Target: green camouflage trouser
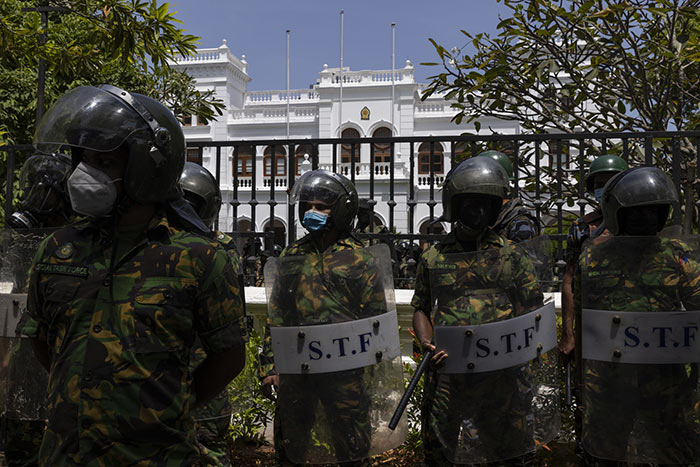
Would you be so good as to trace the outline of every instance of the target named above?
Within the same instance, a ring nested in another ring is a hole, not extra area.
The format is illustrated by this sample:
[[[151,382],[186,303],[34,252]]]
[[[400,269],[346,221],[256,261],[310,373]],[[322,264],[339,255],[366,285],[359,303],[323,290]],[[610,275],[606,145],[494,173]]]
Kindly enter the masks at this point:
[[[196,409],[193,415],[195,422],[196,435],[197,441],[205,447],[208,451],[209,456],[213,457],[224,466],[229,466],[227,439],[231,416],[231,407],[226,389],[225,388],[222,392],[204,406]]]
[[[688,365],[621,365],[613,363],[588,361],[586,365],[585,386],[583,401],[584,411],[584,428],[583,440],[591,465],[617,465],[612,461],[604,461],[599,458],[641,460],[647,458],[656,459],[662,464],[679,464],[690,459],[699,459],[700,429],[697,425],[697,411],[694,407],[698,400],[697,387],[697,370]]]
[[[422,411],[422,436],[425,454],[425,464],[432,466],[450,466],[454,464],[448,459],[458,460],[461,455],[474,459],[506,459],[501,461],[486,463],[477,462],[468,465],[511,466],[534,465],[533,419],[531,415],[532,393],[526,372],[515,369],[498,374],[462,375],[445,376],[428,371],[424,392]],[[524,450],[531,450],[528,454],[522,455]],[[464,447],[463,442],[467,442],[470,447]]]
[[[371,428],[369,418],[370,399],[364,390],[363,379],[364,368],[334,373],[331,379],[328,374],[316,375],[282,375],[280,383],[280,391],[275,414],[275,448],[278,461],[281,465],[294,465],[288,458],[289,447],[306,452],[322,433],[314,433],[313,427],[318,423],[317,414],[322,412],[326,419],[323,424],[323,430],[329,431],[329,447],[338,459],[361,459],[368,456],[371,440]],[[361,460],[353,465],[362,465]]]
[[[38,465],[38,454],[46,426],[46,420],[21,420],[13,418],[6,418],[1,422],[4,424],[5,438],[5,456],[8,466],[34,466]]]

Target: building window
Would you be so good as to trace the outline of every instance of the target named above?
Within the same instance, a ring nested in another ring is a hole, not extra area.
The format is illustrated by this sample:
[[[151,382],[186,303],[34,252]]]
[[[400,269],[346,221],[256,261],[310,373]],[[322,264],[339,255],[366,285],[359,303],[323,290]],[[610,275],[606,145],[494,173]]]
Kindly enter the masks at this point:
[[[431,151],[430,149],[431,143],[425,142],[419,146],[418,157],[418,174],[430,174],[430,159]],[[443,149],[440,143],[436,142],[433,146],[433,153],[432,166],[434,174],[441,174],[444,172],[443,161]]]
[[[313,145],[305,144],[297,147],[295,151],[295,175],[301,175],[301,170],[302,164],[305,160],[305,155],[308,155],[308,159],[310,163],[313,163],[314,151]]]
[[[201,117],[197,116],[196,121],[197,121],[196,125],[199,126],[208,126],[209,124],[202,121]]]
[[[238,148],[238,163],[237,167],[234,167],[239,177],[243,177],[252,176],[253,164],[253,160],[254,162],[252,147],[248,146],[242,146]]]
[[[351,157],[357,164],[360,159],[360,145],[355,143],[354,148],[354,155],[353,152],[353,145],[349,144],[341,144],[341,163],[347,164],[351,163]],[[360,134],[356,129],[348,128],[342,131],[341,138],[360,138]]]
[[[264,176],[271,176],[273,169],[275,177],[286,176],[286,152],[283,146],[278,145],[274,147],[274,165],[272,158],[273,146],[266,147],[264,154]]]
[[[570,169],[570,150],[569,143],[563,140],[559,141],[547,141],[548,151],[549,168],[555,168],[561,165],[562,169],[566,170]]]
[[[391,143],[373,143],[374,149],[374,160],[375,164],[380,163],[389,163],[391,158]],[[376,138],[391,137],[392,135],[391,130],[386,127],[380,127],[374,131],[372,136]]]
[[[192,126],[192,117],[191,115],[187,115],[182,117],[182,126]]]
[[[201,164],[199,153],[200,149],[198,148],[187,148],[186,151],[186,160],[187,162],[191,162],[199,164]]]

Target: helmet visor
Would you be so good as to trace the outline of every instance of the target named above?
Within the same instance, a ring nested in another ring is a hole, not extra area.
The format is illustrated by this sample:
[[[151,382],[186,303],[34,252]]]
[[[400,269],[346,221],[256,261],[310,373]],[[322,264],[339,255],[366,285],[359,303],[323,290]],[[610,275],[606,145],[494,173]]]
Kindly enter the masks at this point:
[[[627,207],[647,205],[668,204],[674,203],[678,201],[678,196],[672,182],[668,176],[660,170],[650,167],[641,167],[619,175],[609,181],[606,187],[608,192],[614,189],[617,199],[621,207]],[[615,182],[615,179],[624,175],[624,179],[620,179]],[[603,195],[605,199],[605,192]]]
[[[336,202],[342,193],[340,191],[344,189],[338,181],[324,175],[311,172],[309,172],[301,177],[294,186],[291,194],[290,201],[293,204],[311,202],[311,201],[320,202],[329,206],[333,206]]]
[[[143,119],[123,101],[106,91],[94,87],[80,86],[66,93],[46,112],[36,129],[33,142],[38,151],[47,153],[59,151],[62,146],[69,146],[98,151],[111,151],[117,149],[134,133],[150,131]]]

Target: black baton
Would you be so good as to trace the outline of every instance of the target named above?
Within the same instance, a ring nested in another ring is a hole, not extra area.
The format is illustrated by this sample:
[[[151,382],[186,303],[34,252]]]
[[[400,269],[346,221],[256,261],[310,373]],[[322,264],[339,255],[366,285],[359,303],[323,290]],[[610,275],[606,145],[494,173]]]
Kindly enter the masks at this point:
[[[433,351],[426,351],[423,357],[408,385],[395,411],[389,424],[389,428],[394,431],[405,409],[414,390],[426,368],[429,361],[433,355]]]

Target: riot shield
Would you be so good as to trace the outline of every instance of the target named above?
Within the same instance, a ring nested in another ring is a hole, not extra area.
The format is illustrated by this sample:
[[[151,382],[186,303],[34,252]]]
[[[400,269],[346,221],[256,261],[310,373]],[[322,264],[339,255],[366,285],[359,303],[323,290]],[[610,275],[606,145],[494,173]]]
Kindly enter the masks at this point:
[[[385,244],[366,248],[340,251],[322,255],[288,256],[268,260],[265,269],[265,280],[275,365],[279,378],[278,411],[279,431],[286,454],[294,463],[336,463],[360,459],[375,455],[400,445],[406,437],[407,427],[405,417],[394,432],[387,427],[393,412],[403,392],[403,383],[397,318],[389,252]]]
[[[449,356],[426,393],[430,401],[429,428],[440,443],[447,458],[457,464],[477,464],[500,461],[522,456],[535,451],[536,444],[550,442],[559,432],[559,391],[556,349],[556,322],[553,302],[543,305],[541,289],[535,277],[535,266],[529,255],[509,245],[503,248],[445,255],[430,268],[430,288],[435,299],[434,320],[434,336],[437,349],[446,351]],[[542,265],[549,261],[547,257],[536,258]]]
[[[26,292],[31,263],[41,242],[49,232],[45,231],[19,231],[5,230],[0,233],[0,248],[2,252],[0,263],[0,361],[0,418],[2,418],[2,439],[6,442],[5,453],[9,462],[14,461],[13,457],[17,452],[22,457],[26,453],[36,452],[44,430],[46,415],[46,391],[48,374],[35,357],[30,340],[21,335],[20,323],[25,316],[26,304],[26,294],[13,292]]]
[[[694,464],[700,457],[700,389],[698,382],[700,355],[699,333],[700,329],[700,258],[697,238],[625,237],[602,236],[588,242],[581,257],[581,339],[583,374],[583,445],[586,452],[596,458],[638,464]]]
[[[542,291],[546,292],[555,290],[554,267],[552,244],[551,239],[547,236],[541,235],[522,242],[512,245],[515,250],[524,254],[529,258],[534,267],[536,277]]]

